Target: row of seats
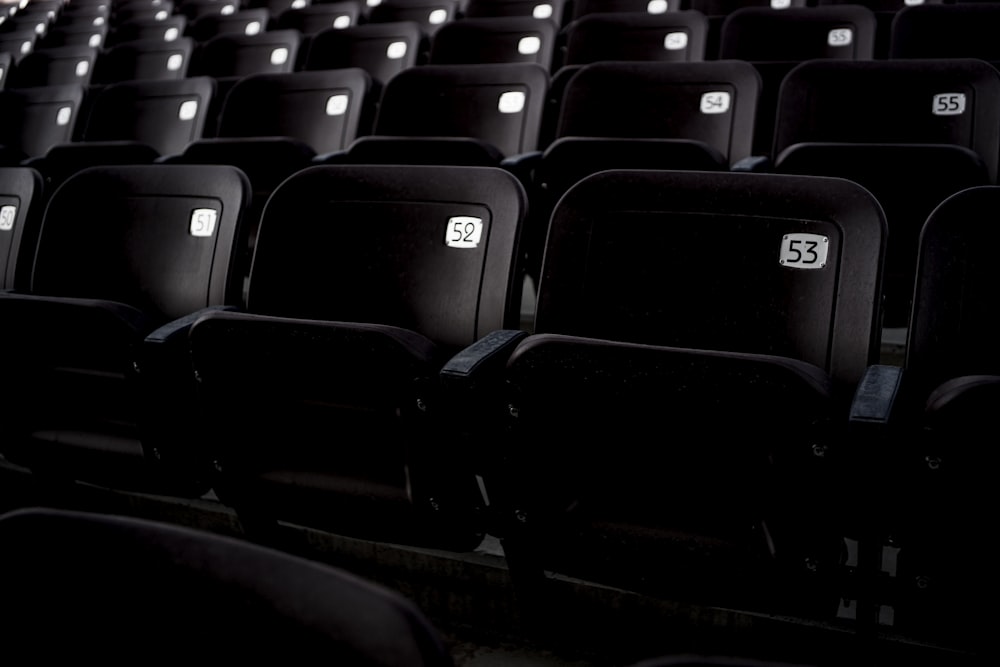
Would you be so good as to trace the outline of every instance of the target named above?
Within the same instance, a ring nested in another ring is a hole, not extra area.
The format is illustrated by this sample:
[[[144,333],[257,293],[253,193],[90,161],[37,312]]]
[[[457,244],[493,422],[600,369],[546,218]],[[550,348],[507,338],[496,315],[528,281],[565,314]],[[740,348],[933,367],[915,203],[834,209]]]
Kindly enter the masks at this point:
[[[239,166],[251,177],[258,209],[285,176],[311,163],[442,163],[502,166],[517,175],[532,196],[532,217],[524,244],[525,272],[537,281],[549,212],[562,193],[582,176],[609,167],[758,171],[849,178],[871,190],[885,209],[892,232],[886,287],[885,327],[904,328],[908,319],[919,229],[929,213],[945,197],[967,187],[996,183],[1000,153],[996,118],[1000,110],[1000,73],[986,61],[967,59],[837,61],[828,59],[803,62],[784,77],[766,153],[755,153],[761,114],[761,80],[757,68],[743,60],[681,63],[599,62],[564,70],[564,77],[550,78],[537,64],[427,65],[402,71],[381,90],[365,72],[356,68],[248,76],[233,81],[222,91],[214,78],[194,77],[173,81],[134,81],[93,88],[62,86],[0,91],[0,128],[8,165],[32,165],[44,174],[51,188],[82,166],[111,161],[219,162]]]
[[[58,35],[47,40],[46,14],[29,16],[38,26],[22,28],[0,26],[0,51],[8,54],[17,86],[106,83],[132,78],[176,78],[200,75],[223,77],[256,73],[360,66],[382,83],[403,68],[421,64],[532,62],[554,73],[563,67],[605,60],[692,61],[740,59],[753,62],[792,63],[815,58],[864,60],[874,58],[977,57],[994,63],[998,58],[992,35],[1000,15],[996,4],[919,5],[895,11],[885,45],[878,44],[877,13],[862,5],[803,6],[777,11],[769,7],[746,6],[729,13],[713,34],[710,17],[695,9],[657,13],[630,11],[585,13],[561,29],[556,23],[527,15],[470,17],[445,21],[431,34],[417,21],[361,21],[361,3],[330,3],[289,10],[269,23],[266,7],[203,16],[188,28],[184,14],[170,14],[163,4],[149,9],[163,13],[163,20],[145,19],[143,30],[124,35],[80,32],[74,39]],[[313,25],[305,20],[321,11],[327,13]],[[938,38],[938,32],[958,36],[952,39]],[[92,32],[105,26],[87,26]],[[181,24],[166,21],[175,17]]]
[[[265,660],[284,663],[326,661],[350,667],[454,667],[497,659],[505,664],[526,664],[537,658],[525,647],[509,650],[480,647],[471,661],[459,639],[440,631],[421,609],[397,591],[339,568],[231,537],[146,519],[110,514],[46,508],[23,508],[0,515],[0,567],[8,575],[0,579],[0,619],[7,630],[3,647],[5,664],[18,665],[46,661],[97,661],[114,667],[146,662]],[[696,652],[644,652],[636,663],[619,652],[617,664],[631,664],[635,667],[796,667],[790,663],[752,653],[735,654],[719,646]],[[546,662],[558,664],[551,654],[545,654]]]
[[[258,540],[282,545],[287,523],[373,540],[469,552],[488,534],[500,538],[514,581],[536,610],[544,610],[551,571],[682,601],[895,630],[980,651],[994,617],[988,610],[960,614],[993,584],[967,563],[967,539],[987,519],[991,452],[983,446],[996,384],[990,292],[992,227],[978,213],[997,204],[997,186],[971,187],[947,199],[930,215],[922,233],[906,364],[877,365],[887,224],[882,208],[867,190],[845,179],[798,175],[672,170],[611,170],[588,176],[569,189],[554,208],[542,263],[532,333],[518,328],[521,287],[516,267],[529,198],[512,174],[496,167],[412,165],[316,165],[298,171],[276,188],[264,208],[246,290],[234,265],[251,190],[245,174],[233,166],[151,164],[92,167],[73,175],[52,195],[41,219],[36,250],[21,248],[17,261],[31,266],[29,288],[0,294],[5,381],[11,388],[0,434],[0,453],[51,488],[79,480],[123,490],[195,497],[212,490]],[[6,182],[38,182],[25,167],[4,169]],[[5,216],[24,215],[30,192],[4,207]],[[14,216],[11,230],[30,224]]]

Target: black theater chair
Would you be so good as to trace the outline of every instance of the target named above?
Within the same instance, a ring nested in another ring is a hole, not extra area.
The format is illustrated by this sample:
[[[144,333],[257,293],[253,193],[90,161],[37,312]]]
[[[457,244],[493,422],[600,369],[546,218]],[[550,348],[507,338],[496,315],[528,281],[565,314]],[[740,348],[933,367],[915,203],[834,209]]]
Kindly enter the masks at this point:
[[[772,152],[774,172],[832,176],[852,179],[870,190],[884,207],[893,240],[888,247],[885,289],[885,326],[890,342],[908,325],[918,234],[930,211],[947,196],[966,187],[995,183],[1000,163],[1000,127],[993,121],[1000,112],[1000,74],[988,63],[977,59],[952,59],[840,61],[816,60],[800,64],[785,78],[779,95]],[[859,107],[847,101],[845,95],[863,95],[870,103]]]
[[[290,538],[278,521],[364,539],[459,550],[473,550],[484,537],[483,499],[472,466],[476,451],[456,447],[450,426],[456,407],[440,401],[436,374],[451,355],[495,330],[517,326],[521,285],[515,278],[516,246],[527,199],[512,175],[498,168],[413,165],[319,165],[295,173],[275,190],[265,207],[250,275],[244,312],[218,312],[197,320],[190,333],[190,355],[199,380],[197,402],[207,408],[206,444],[220,472],[212,484],[222,502],[234,507],[249,534],[266,541]]]
[[[398,593],[335,568],[228,537],[179,526],[128,517],[32,508],[0,515],[0,566],[6,574],[0,582],[0,618],[7,631],[4,650],[7,665],[29,664],[33,662],[95,660],[107,665],[132,665],[137,659],[165,664],[198,660],[243,661],[312,661],[318,658],[351,667],[450,667],[452,660],[439,633],[413,603]]]
[[[976,556],[972,543],[995,507],[996,495],[991,473],[999,457],[992,444],[996,412],[1000,404],[1000,361],[995,343],[997,270],[991,251],[998,232],[988,215],[1000,202],[1000,186],[976,186],[952,194],[931,212],[919,236],[913,302],[903,363],[872,366],[867,373],[852,414],[859,461],[864,459],[869,470],[867,493],[872,511],[871,540],[875,540],[870,569],[878,597],[873,601],[884,629],[986,657],[993,652],[992,635],[998,616],[986,602],[998,593],[996,582]]]
[[[870,193],[845,179],[665,170],[608,170],[586,177],[567,191],[554,210],[545,250],[532,335],[505,331],[455,357],[441,372],[447,394],[469,436],[465,447],[482,453],[481,476],[514,579],[542,627],[574,627],[560,612],[560,581],[578,579],[679,603],[781,614],[852,624],[858,526],[852,490],[862,472],[841,464],[849,409],[856,385],[878,352],[881,268],[886,239],[883,213]]]
[[[10,411],[0,425],[0,451],[9,462],[32,470],[43,493],[51,489],[60,498],[80,481],[110,488],[197,496],[206,493],[205,474],[181,446],[161,456],[156,443],[177,428],[181,442],[189,442],[198,428],[186,429],[191,410],[184,402],[192,379],[183,362],[177,364],[140,356],[142,340],[165,325],[169,331],[185,331],[185,318],[205,308],[239,303],[241,282],[232,271],[241,217],[250,197],[249,183],[240,170],[227,166],[128,165],[87,168],[68,178],[49,199],[33,256],[22,251],[19,262],[28,262],[32,272],[28,289],[0,293],[0,315],[5,323],[0,340],[18,353],[4,367],[5,378],[18,388],[9,404]]]

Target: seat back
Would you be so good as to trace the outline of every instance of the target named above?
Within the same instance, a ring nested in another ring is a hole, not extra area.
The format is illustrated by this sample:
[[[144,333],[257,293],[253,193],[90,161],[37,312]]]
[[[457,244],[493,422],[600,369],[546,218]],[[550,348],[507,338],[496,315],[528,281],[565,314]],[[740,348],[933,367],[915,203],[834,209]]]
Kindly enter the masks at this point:
[[[197,47],[192,56],[190,75],[209,76],[218,79],[247,76],[251,74],[292,72],[296,64],[302,39],[301,33],[294,30],[271,30],[250,35],[239,33],[223,33],[208,39]]]
[[[41,659],[60,661],[92,658],[122,666],[155,644],[161,658],[182,661],[193,653],[212,659],[305,659],[320,654],[347,665],[370,666],[393,664],[446,667],[453,663],[440,636],[420,610],[400,595],[335,568],[233,538],[145,519],[31,507],[0,516],[0,565],[17,576],[5,577],[0,587],[0,617],[12,633],[10,651],[30,651]],[[116,634],[114,642],[104,639],[109,630]]]
[[[214,80],[208,77],[190,77],[176,80],[141,80],[123,81],[100,88],[90,104],[88,113],[78,137],[81,142],[127,141],[140,143],[150,147],[161,155],[180,153],[187,145],[203,136],[211,102],[216,90]]]
[[[31,293],[41,295],[111,300],[140,309],[153,322],[166,322],[211,305],[238,302],[240,284],[231,274],[234,245],[250,191],[244,175],[237,168],[215,165],[113,165],[88,168],[70,177],[51,197],[43,220],[32,273]],[[100,212],[94,224],[79,224],[80,210]]]
[[[239,80],[231,87],[223,103],[216,135],[221,138],[283,136],[299,140],[320,154],[343,149],[360,134],[366,133],[370,123],[372,99],[372,79],[364,70],[357,68],[330,70],[250,75]]]
[[[457,0],[385,0],[375,6],[369,8],[368,15],[368,21],[377,23],[386,22],[413,21],[419,24],[424,35],[429,38],[433,35],[436,30],[446,23],[455,19],[459,16],[461,3]]]
[[[1000,63],[1000,50],[993,36],[1000,21],[1000,8],[991,3],[962,2],[954,4],[930,4],[899,8],[891,24],[888,57],[893,59],[962,58],[977,58],[993,63]]]
[[[245,526],[269,540],[275,537],[264,525],[283,520],[353,537],[458,550],[473,550],[483,540],[483,500],[470,463],[471,452],[455,447],[448,406],[438,402],[437,372],[448,357],[490,332],[517,324],[521,284],[515,278],[516,246],[527,200],[514,176],[497,167],[446,167],[419,165],[319,165],[294,173],[275,190],[264,209],[249,279],[245,312],[215,313],[195,321],[190,334],[191,358],[199,380],[197,403],[216,406],[205,414],[210,425],[205,438],[218,465],[214,488],[223,502],[235,508]],[[241,406],[248,418],[233,425],[222,406]]]
[[[569,79],[562,94],[556,128],[556,138],[572,136],[635,138],[672,138],[696,140],[706,144],[733,163],[751,154],[755,113],[760,85],[759,75],[749,63],[736,61],[676,62],[618,62],[593,63],[582,67]]]
[[[20,158],[43,156],[52,146],[73,140],[84,98],[85,88],[79,84],[15,89],[10,88],[0,91],[0,144]]]
[[[310,4],[300,8],[293,7],[283,12],[277,16],[274,22],[274,29],[292,29],[308,36],[329,28],[343,29],[358,25],[362,17],[363,3],[356,0],[343,0],[338,2],[326,2]]]
[[[861,5],[832,5],[823,7],[799,7],[776,11],[768,7],[744,7],[729,13],[721,25],[719,58],[755,61],[799,61],[820,58],[863,60],[873,58],[876,29],[876,18],[873,11]]]
[[[41,176],[36,170],[26,167],[2,167],[0,171],[0,278],[0,289],[26,289],[29,276],[43,203],[44,190]]]
[[[403,70],[388,82],[383,92],[373,134],[378,135],[413,137],[472,137],[490,144],[506,156],[537,150],[548,79],[546,69],[534,63],[504,63],[500,64],[427,65]]]
[[[919,378],[925,393],[949,379],[970,375],[1000,375],[1000,358],[991,342],[996,322],[993,298],[996,282],[995,268],[989,256],[990,239],[996,234],[981,213],[993,209],[1000,191],[996,186],[980,186],[962,190],[944,200],[929,216],[920,234],[913,307],[906,352],[906,369],[913,379]]]
[[[550,224],[536,309],[536,331],[677,347],[773,355],[805,361],[823,370],[844,387],[856,382],[878,352],[882,259],[885,246],[885,220],[871,194],[851,182],[838,179],[716,172],[622,171],[592,175],[571,188],[557,206]],[[707,258],[692,251],[704,243],[712,248]]]
[[[368,23],[342,29],[332,28],[321,31],[311,37],[302,66],[303,70],[316,70],[358,67],[367,71],[374,81],[382,85],[400,71],[417,64],[421,53],[423,37],[419,24],[413,21]]]
[[[442,345],[458,348],[492,331],[515,323],[520,290],[513,279],[513,259],[520,231],[522,196],[507,174],[495,168],[427,166],[333,165],[310,168],[292,176],[275,191],[264,210],[248,288],[247,305],[252,312],[284,316],[390,325],[416,331]],[[365,222],[377,219],[393,222],[373,227]]]
[[[502,0],[469,0],[464,7],[464,17],[470,18],[500,16],[531,16],[539,19],[552,20],[557,26],[563,27],[566,16],[566,9],[570,4],[564,0]]]
[[[194,39],[182,36],[171,41],[155,38],[128,41],[116,44],[101,52],[96,62],[92,82],[99,84],[106,84],[134,80],[176,80],[186,78],[195,44]]]
[[[914,59],[879,61],[843,61],[821,60],[802,63],[791,71],[782,83],[775,122],[775,134],[772,154],[777,160],[784,149],[799,142],[955,144],[967,148],[978,154],[987,166],[991,181],[996,182],[1000,152],[1000,128],[992,121],[1000,110],[1000,75],[988,62],[971,59]],[[851,104],[845,96],[862,94],[872,103],[861,105]]]
[[[98,53],[97,49],[86,44],[69,46],[41,48],[36,49],[22,59],[18,65],[14,79],[11,84],[18,87],[25,87],[74,84],[89,85]]]
[[[509,63],[520,62],[536,63],[547,69],[551,66],[556,37],[556,27],[552,22],[533,18],[534,17],[504,17],[471,18],[448,22],[435,32],[431,44],[428,61],[433,64]]]
[[[266,8],[248,8],[227,15],[219,14],[206,15],[193,22],[186,29],[186,34],[198,43],[202,43],[221,34],[257,35],[268,30],[268,25],[271,18],[270,13]]]
[[[704,61],[708,24],[706,17],[698,11],[683,10],[656,14],[634,12],[620,13],[593,13],[584,15],[565,28],[565,49],[560,61],[560,65],[576,65],[603,61],[626,60],[659,61]]]

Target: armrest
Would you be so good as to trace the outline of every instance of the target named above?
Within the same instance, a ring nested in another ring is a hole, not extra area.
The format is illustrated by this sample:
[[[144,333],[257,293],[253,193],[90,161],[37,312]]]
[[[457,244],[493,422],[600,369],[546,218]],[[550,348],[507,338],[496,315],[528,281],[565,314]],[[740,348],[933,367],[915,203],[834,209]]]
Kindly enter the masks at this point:
[[[858,385],[850,407],[849,422],[852,427],[875,428],[887,428],[894,415],[903,375],[903,369],[897,366],[885,365],[873,365],[868,368]]]
[[[470,391],[485,383],[492,383],[520,341],[528,336],[527,332],[520,330],[495,330],[461,351],[450,359],[441,370],[440,377],[443,385],[447,390]]]
[[[20,293],[16,291],[5,291],[0,294],[0,313],[5,321],[21,323],[15,330],[23,332],[28,336],[40,336],[45,339],[69,342],[75,337],[83,336],[89,339],[95,331],[107,330],[109,326],[128,335],[140,336],[153,327],[150,319],[140,310],[123,303],[107,300],[83,298],[47,296]],[[40,345],[39,340],[27,340]]]
[[[533,151],[509,156],[500,161],[500,167],[510,172],[529,190],[533,181],[533,173],[536,166],[541,160],[543,153],[542,151]]]
[[[211,306],[171,321],[154,330],[143,339],[136,364],[140,389],[140,426],[144,449],[153,461],[178,479],[188,479],[194,489],[207,488],[207,480],[211,473],[211,463],[207,448],[199,445],[199,437],[204,431],[200,414],[197,383],[189,352],[188,335],[193,324],[208,313],[238,310],[233,306]]]
[[[731,171],[736,172],[770,173],[773,169],[773,164],[769,156],[759,155],[757,156],[749,156],[741,159],[732,165]]]

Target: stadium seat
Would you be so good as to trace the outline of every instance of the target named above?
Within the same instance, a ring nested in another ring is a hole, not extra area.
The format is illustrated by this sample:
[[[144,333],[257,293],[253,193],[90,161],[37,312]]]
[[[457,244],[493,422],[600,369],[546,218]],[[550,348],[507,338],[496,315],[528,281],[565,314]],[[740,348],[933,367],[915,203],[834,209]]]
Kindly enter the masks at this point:
[[[28,285],[33,252],[46,195],[41,176],[36,170],[25,167],[0,167],[0,277],[0,290],[23,289]]]
[[[749,63],[733,61],[674,62],[606,61],[580,66],[567,79],[558,96],[553,139],[538,158],[518,168],[531,170],[529,179],[533,208],[525,234],[525,272],[537,282],[542,250],[552,208],[567,189],[583,177],[602,169],[617,168],[724,170],[751,152],[752,134],[760,83],[759,75]]]
[[[776,11],[768,7],[747,7],[736,10],[725,16],[720,28],[718,58],[723,59],[737,59],[751,62],[761,75],[762,83],[754,134],[753,154],[768,155],[772,146],[775,117],[781,83],[794,66],[806,60],[822,58],[854,60],[871,60],[874,54],[877,22],[873,11],[861,5],[834,5],[821,7],[798,7]]]
[[[1000,127],[993,122],[1000,110],[1000,74],[985,61],[966,59],[915,59],[911,60],[815,61],[803,63],[791,71],[782,85],[775,122],[774,169],[779,172],[836,176],[854,180],[872,191],[886,210],[893,241],[887,250],[885,328],[905,329],[909,315],[919,230],[930,211],[946,196],[966,187],[996,182],[1000,152]],[[869,103],[856,106],[844,97],[862,95]]]
[[[408,21],[413,21],[419,24],[425,37],[431,38],[436,30],[446,23],[459,17],[461,4],[460,0],[385,0],[368,8],[367,20],[374,23]]]
[[[182,447],[158,457],[156,441],[176,426],[189,443],[192,435],[181,426],[192,414],[182,398],[189,395],[191,378],[180,365],[156,364],[156,359],[140,357],[142,339],[168,323],[170,330],[184,330],[184,318],[204,308],[239,303],[241,283],[232,272],[241,215],[249,202],[249,184],[240,170],[229,166],[117,165],[88,168],[70,177],[51,195],[42,221],[27,291],[0,293],[0,312],[5,323],[0,340],[18,353],[5,368],[5,378],[19,388],[9,404],[12,411],[0,426],[0,451],[9,462],[31,469],[43,490],[49,485],[59,494],[70,493],[75,480],[114,488],[197,496],[206,492],[204,472]]]
[[[383,90],[372,133],[358,138],[341,154],[328,157],[333,161],[415,164],[428,163],[497,166],[502,160],[537,150],[549,78],[546,68],[533,63],[491,63],[487,64],[424,65],[403,70],[390,79]]]
[[[413,21],[369,23],[343,29],[331,28],[319,32],[311,36],[306,44],[307,50],[300,69],[308,70],[339,69],[357,67],[365,70],[380,87],[385,85],[393,76],[402,70],[423,62],[426,44],[419,24]]]
[[[343,0],[335,2],[323,2],[315,3],[299,8],[292,8],[285,11],[275,17],[272,29],[294,29],[307,36],[329,28],[342,29],[358,25],[362,18],[363,4],[356,0]]]
[[[997,614],[983,603],[1000,592],[994,580],[968,552],[970,542],[988,519],[996,498],[990,473],[998,458],[990,442],[994,414],[1000,402],[1000,362],[994,342],[996,266],[991,253],[998,230],[983,213],[1000,205],[1000,186],[976,186],[952,194],[931,212],[919,236],[912,315],[909,324],[904,363],[872,366],[862,384],[853,414],[858,454],[854,460],[866,460],[868,468],[866,495],[871,518],[870,539],[875,540],[872,569],[883,629],[942,645],[960,646],[979,655],[989,651]]]
[[[101,52],[96,62],[92,82],[96,84],[106,84],[136,80],[178,80],[186,77],[195,43],[190,37],[181,36],[171,41],[155,38],[139,39],[116,43]]]
[[[202,43],[221,34],[233,34],[249,36],[257,35],[269,29],[270,14],[266,7],[240,10],[230,14],[215,14],[207,15],[198,19],[187,26],[185,34],[195,40],[196,43]]]
[[[557,26],[561,27],[565,24],[566,14],[566,9],[570,4],[564,0],[468,0],[464,5],[464,18],[477,18],[503,16],[530,16],[540,19],[553,21]]]
[[[404,665],[415,667],[450,667],[453,663],[439,632],[412,602],[398,593],[335,568],[230,537],[144,519],[57,509],[27,508],[0,515],[0,565],[7,574],[0,582],[0,618],[8,631],[5,651],[45,661],[96,660],[109,665],[133,665],[136,655],[155,653],[157,661],[185,662],[195,655],[210,661],[311,660],[320,655],[339,664],[369,667]]]
[[[446,23],[435,32],[430,42],[428,63],[437,64],[515,63],[522,62],[538,64],[548,70],[551,66],[556,41],[557,29],[554,23],[530,17],[515,16],[507,17],[468,18]]]
[[[514,278],[515,249],[527,201],[523,189],[512,175],[498,168],[415,165],[319,165],[295,173],[275,190],[265,208],[252,264],[244,312],[218,312],[197,320],[190,333],[190,353],[198,379],[197,400],[211,424],[204,438],[219,472],[212,485],[222,502],[235,508],[246,530],[264,541],[284,540],[278,521],[358,538],[462,551],[474,549],[483,539],[483,500],[471,466],[472,450],[454,448],[451,428],[455,407],[438,402],[437,372],[451,355],[494,330],[517,325],[521,285]]]
[[[899,8],[891,24],[888,57],[893,59],[960,58],[976,58],[1000,65],[1000,50],[993,36],[1000,21],[1000,5],[984,2],[962,2],[953,4],[930,4]]]
[[[303,36],[297,30],[271,30],[250,35],[239,33],[226,33],[218,35],[199,44],[193,53],[189,72],[191,76],[210,76],[220,81],[229,79],[230,87],[238,79],[253,74],[294,72]]]
[[[89,85],[93,73],[99,50],[86,44],[69,46],[37,48],[21,59],[9,85],[15,87],[55,86],[70,84]]]
[[[593,13],[584,15],[565,28],[565,50],[559,62],[563,65],[577,65],[603,61],[626,60],[657,61],[704,61],[708,24],[706,18],[701,12],[685,10],[656,14],[634,12],[622,13]]]
[[[470,448],[483,452],[481,475],[513,578],[543,620],[556,577],[567,577],[679,602],[834,620],[850,593],[850,539],[856,539],[849,489],[857,472],[837,466],[854,389],[878,351],[880,276],[886,238],[885,221],[878,203],[862,188],[846,180],[775,175],[659,170],[608,170],[583,178],[563,196],[552,215],[539,286],[533,335],[512,331],[456,356],[442,371],[448,404],[459,405]]]
[[[8,87],[0,92],[0,157],[5,165],[14,166],[28,159],[41,157],[52,147],[58,144],[72,141],[84,101],[85,87],[79,84],[16,89]]]

